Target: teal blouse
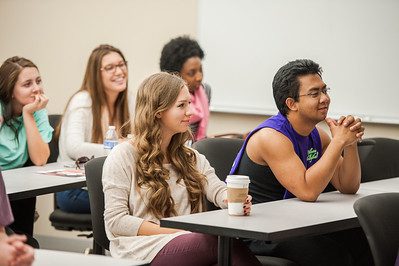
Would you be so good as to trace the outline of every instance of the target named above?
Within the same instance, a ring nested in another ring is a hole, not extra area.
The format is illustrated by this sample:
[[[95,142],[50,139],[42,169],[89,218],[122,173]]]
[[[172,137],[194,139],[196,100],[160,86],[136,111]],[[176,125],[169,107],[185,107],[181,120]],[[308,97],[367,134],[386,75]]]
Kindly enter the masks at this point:
[[[18,135],[18,139],[16,138],[13,130],[3,122],[2,111],[2,107],[0,102],[0,167],[5,170],[10,169],[21,167],[26,163],[29,157],[28,150],[27,138],[25,128],[23,121],[23,116],[17,117],[17,121],[15,124],[17,129]],[[46,109],[42,109],[34,112],[34,118],[40,134],[44,142],[48,143],[51,141],[52,137],[53,128],[50,126]]]

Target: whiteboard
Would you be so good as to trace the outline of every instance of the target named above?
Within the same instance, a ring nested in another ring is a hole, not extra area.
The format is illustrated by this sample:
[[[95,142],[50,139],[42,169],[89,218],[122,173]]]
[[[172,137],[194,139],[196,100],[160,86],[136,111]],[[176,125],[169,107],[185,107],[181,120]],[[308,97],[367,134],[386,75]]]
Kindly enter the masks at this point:
[[[336,117],[342,115],[353,114],[368,122],[399,124],[399,1],[394,0],[219,0],[199,0],[198,39],[206,54],[203,64],[204,80],[212,86],[212,94],[211,111],[274,115],[277,111],[274,101],[271,84],[275,73],[282,66],[292,60],[303,58],[311,59],[320,64],[323,69],[323,80],[331,89],[331,102],[329,116]]]

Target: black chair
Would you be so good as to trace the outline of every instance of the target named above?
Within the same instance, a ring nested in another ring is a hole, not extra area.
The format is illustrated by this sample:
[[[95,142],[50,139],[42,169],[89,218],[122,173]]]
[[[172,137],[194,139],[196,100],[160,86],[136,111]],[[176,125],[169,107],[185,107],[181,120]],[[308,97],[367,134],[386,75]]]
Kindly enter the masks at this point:
[[[58,207],[55,194],[54,195],[54,211],[50,215],[49,219],[52,226],[59,230],[63,230],[70,231],[74,230],[81,231],[91,231],[92,229],[91,218],[90,214],[69,213],[63,211]],[[50,152],[50,156],[48,160],[48,163],[56,162],[59,154],[58,141],[54,133],[52,139],[49,144]],[[51,126],[55,129],[61,121],[61,115],[57,114],[49,115],[49,122]]]
[[[59,152],[58,140],[55,135],[55,131],[57,127],[61,120],[62,116],[63,115],[57,114],[52,114],[48,116],[50,125],[51,125],[54,130],[52,138],[50,142],[49,143],[50,152],[50,156],[47,161],[47,163],[51,163],[56,162],[58,158]]]
[[[359,222],[367,237],[373,257],[375,265],[378,266],[394,265],[398,254],[399,242],[399,193],[384,193],[364,197],[356,201],[354,205],[354,209],[358,217]]]
[[[93,228],[93,254],[103,255],[105,254],[105,250],[109,250],[109,241],[107,237],[105,232],[104,217],[103,215],[104,211],[104,196],[102,183],[102,179],[103,165],[106,157],[98,157],[100,158],[95,158],[85,164],[86,181],[89,193],[89,197],[91,210],[91,216]]]
[[[362,165],[364,165],[368,157],[374,148],[376,142],[374,139],[368,138],[357,144],[358,148],[358,152],[361,166]]]
[[[193,148],[206,157],[212,167],[214,167],[216,175],[223,181],[225,180],[230,171],[232,165],[237,154],[244,142],[244,139],[234,138],[207,138],[194,143]],[[289,260],[281,258],[266,256],[257,256],[258,260],[264,265],[273,266],[293,266],[297,264]],[[214,210],[218,208],[211,203],[212,202],[207,201],[207,210]]]
[[[230,171],[233,162],[237,154],[244,142],[244,139],[234,138],[208,138],[194,143],[192,147],[205,156],[215,170],[216,175],[224,182]],[[215,210],[218,208],[212,203],[207,200],[207,210]]]
[[[50,214],[49,219],[51,221],[51,225],[58,230],[71,231],[73,230],[78,231],[92,231],[92,223],[90,214],[72,213],[65,212],[60,209],[57,205],[56,199],[54,202],[54,211]],[[91,234],[81,234],[81,236],[91,237]]]
[[[362,182],[366,182],[373,181],[395,177],[399,176],[399,140],[386,138],[372,138],[370,139],[365,139],[364,143],[365,142],[374,142],[374,145],[370,144],[363,147],[359,143],[359,154],[361,163],[362,177]]]
[[[207,160],[211,163],[212,167],[214,167],[216,174],[223,182],[229,173],[233,162],[237,154],[244,142],[244,140],[239,138],[209,138],[193,143],[193,148],[197,150],[200,153],[206,156]]]

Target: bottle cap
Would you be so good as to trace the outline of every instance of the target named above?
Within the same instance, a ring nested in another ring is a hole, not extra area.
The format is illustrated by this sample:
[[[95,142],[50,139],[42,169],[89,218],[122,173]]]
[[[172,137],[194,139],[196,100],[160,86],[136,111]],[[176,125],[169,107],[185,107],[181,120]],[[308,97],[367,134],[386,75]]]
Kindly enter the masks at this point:
[[[110,129],[111,129],[115,130],[115,126],[110,125],[109,128]]]

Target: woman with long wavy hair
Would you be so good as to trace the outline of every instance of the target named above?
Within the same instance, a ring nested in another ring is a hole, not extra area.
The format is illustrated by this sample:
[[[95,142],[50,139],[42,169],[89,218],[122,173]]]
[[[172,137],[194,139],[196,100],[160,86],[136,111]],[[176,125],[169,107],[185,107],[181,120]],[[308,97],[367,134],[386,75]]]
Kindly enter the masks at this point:
[[[120,144],[111,151],[106,160],[103,169],[103,184],[105,199],[105,210],[104,215],[106,232],[110,242],[111,255],[115,257],[132,258],[140,260],[152,260],[151,265],[213,265],[217,263],[217,237],[174,229],[159,227],[160,218],[182,215],[204,211],[204,201],[205,197],[219,207],[226,208],[226,186],[215,174],[214,170],[204,156],[184,144],[192,138],[189,124],[191,113],[190,105],[191,97],[186,84],[181,78],[167,73],[158,73],[149,77],[140,85],[136,98],[136,105],[133,129],[134,136],[132,140]],[[259,265],[258,261],[240,241],[234,241],[233,265]],[[244,214],[249,214],[251,207],[251,197],[248,196]]]
[[[88,61],[85,74],[81,88],[72,96],[67,105],[60,125],[57,129],[57,135],[59,135],[59,156],[58,161],[76,160],[80,157],[95,157],[107,155],[103,145],[104,137],[109,125],[115,126],[119,137],[126,137],[130,130],[130,126],[122,126],[130,120],[128,89],[128,75],[127,62],[124,56],[120,50],[110,45],[100,45],[93,50]],[[73,189],[57,193],[57,204],[63,211],[77,213],[90,213],[90,208],[87,189]]]

